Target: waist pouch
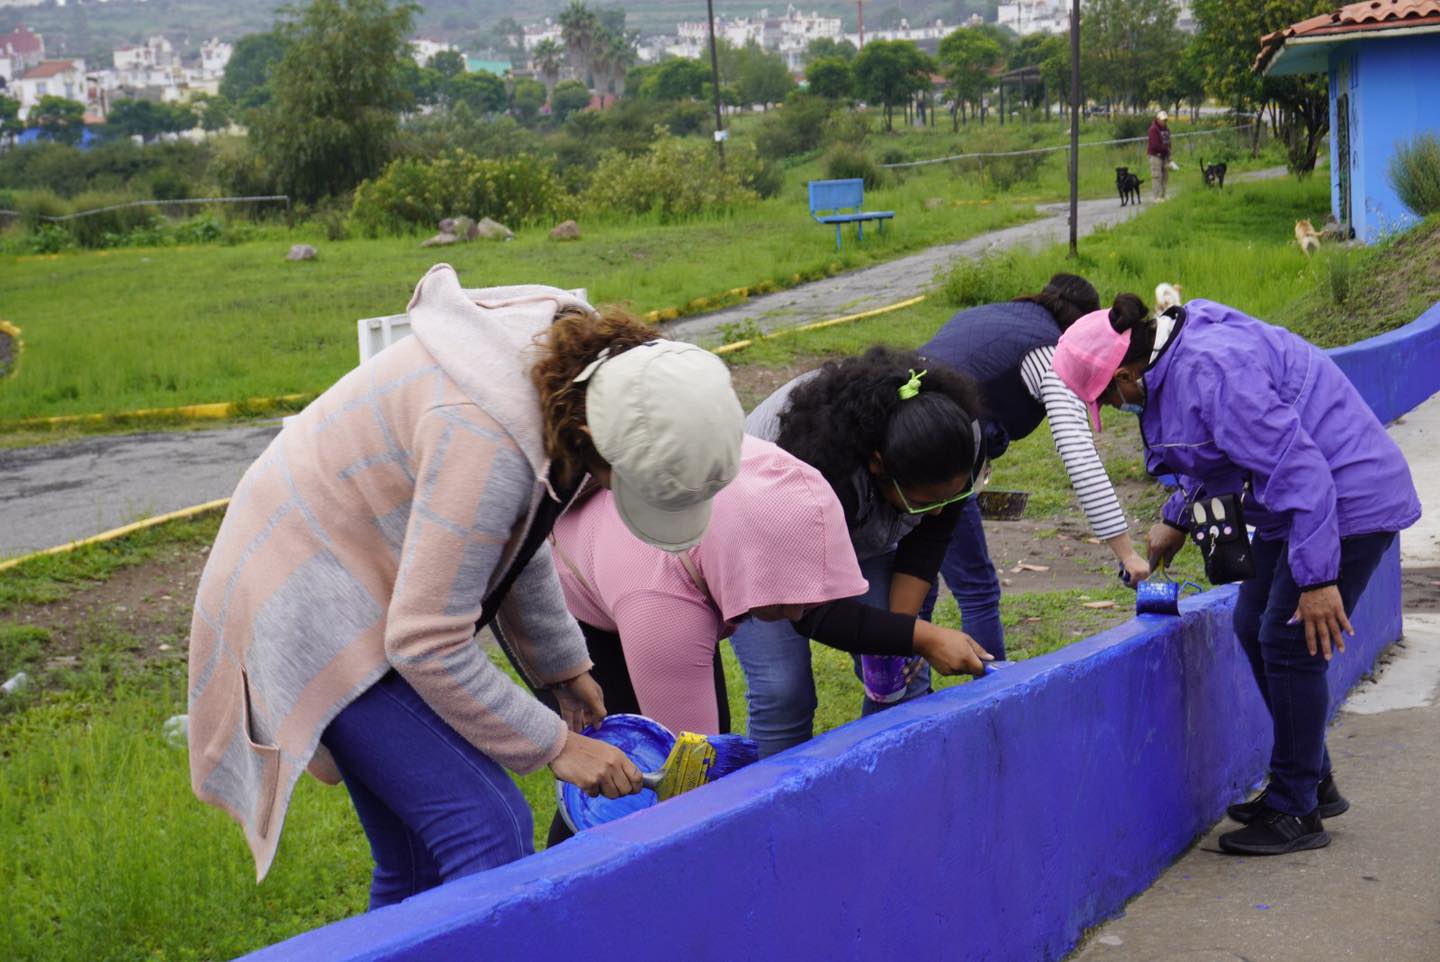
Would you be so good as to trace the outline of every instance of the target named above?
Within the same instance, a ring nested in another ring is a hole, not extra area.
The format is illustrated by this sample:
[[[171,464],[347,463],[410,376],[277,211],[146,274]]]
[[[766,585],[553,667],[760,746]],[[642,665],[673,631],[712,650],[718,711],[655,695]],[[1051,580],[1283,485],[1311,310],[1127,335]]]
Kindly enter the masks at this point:
[[[1247,579],[1255,574],[1254,562],[1243,515],[1240,498],[1235,493],[1198,499],[1190,505],[1191,519],[1191,537],[1202,553],[1207,579],[1214,585],[1230,583]]]

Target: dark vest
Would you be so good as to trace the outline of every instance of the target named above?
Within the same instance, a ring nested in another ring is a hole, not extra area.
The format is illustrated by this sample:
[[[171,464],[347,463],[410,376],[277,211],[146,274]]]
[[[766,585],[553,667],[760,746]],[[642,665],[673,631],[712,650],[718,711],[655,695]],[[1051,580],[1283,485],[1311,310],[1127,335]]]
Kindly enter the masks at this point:
[[[985,431],[990,458],[1000,457],[1011,441],[1030,435],[1046,417],[1043,405],[1032,397],[1021,379],[1020,368],[1023,358],[1036,348],[1056,345],[1061,331],[1047,308],[1024,301],[976,306],[956,313],[919,351],[923,356],[934,359],[974,378],[980,385],[985,406]]]

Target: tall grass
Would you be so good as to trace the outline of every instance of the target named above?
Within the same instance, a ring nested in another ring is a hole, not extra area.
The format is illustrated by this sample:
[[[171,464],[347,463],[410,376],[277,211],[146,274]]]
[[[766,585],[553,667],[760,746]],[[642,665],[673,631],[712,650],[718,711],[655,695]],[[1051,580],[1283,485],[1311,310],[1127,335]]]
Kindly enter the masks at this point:
[[[1433,134],[1421,134],[1398,147],[1390,160],[1387,173],[1390,183],[1403,203],[1412,211],[1421,217],[1440,212],[1440,138]]]

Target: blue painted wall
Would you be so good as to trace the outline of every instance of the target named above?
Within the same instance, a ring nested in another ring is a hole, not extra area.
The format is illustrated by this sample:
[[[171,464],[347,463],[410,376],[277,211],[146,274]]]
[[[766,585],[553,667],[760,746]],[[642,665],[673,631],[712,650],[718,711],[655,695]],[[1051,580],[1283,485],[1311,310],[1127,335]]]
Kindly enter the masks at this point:
[[[389,962],[457,958],[549,960],[718,960],[932,958],[1027,960],[1060,958],[1088,927],[1119,911],[1259,778],[1269,757],[1270,725],[1229,624],[1235,591],[1228,586],[1182,602],[1183,617],[1144,616],[1068,648],[844,727],[694,793],[591,831],[551,851],[423,894],[405,903],[316,930],[252,955],[253,960],[385,960]],[[1391,420],[1440,389],[1440,308],[1439,304],[1406,328],[1336,352],[1337,358],[1383,420]],[[1402,628],[1398,548],[1389,553],[1351,618],[1359,633],[1329,668],[1332,710]]]
[[[1340,217],[1340,200],[1336,97],[1346,91],[1350,98],[1350,137],[1352,177],[1352,225],[1366,244],[1412,225],[1417,218],[1398,199],[1388,180],[1388,166],[1397,144],[1423,132],[1440,133],[1440,55],[1440,34],[1405,38],[1361,40],[1338,47],[1330,56],[1330,90],[1332,211]]]

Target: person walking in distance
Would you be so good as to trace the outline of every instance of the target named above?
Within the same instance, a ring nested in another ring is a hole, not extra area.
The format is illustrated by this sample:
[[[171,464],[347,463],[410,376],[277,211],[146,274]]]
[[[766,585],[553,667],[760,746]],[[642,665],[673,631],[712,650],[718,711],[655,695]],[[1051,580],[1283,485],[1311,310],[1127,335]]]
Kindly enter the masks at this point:
[[[1168,113],[1162,109],[1156,114],[1148,131],[1147,153],[1149,160],[1152,188],[1152,199],[1158,201],[1166,199],[1167,195],[1169,165],[1171,157],[1171,134],[1168,127]]]

